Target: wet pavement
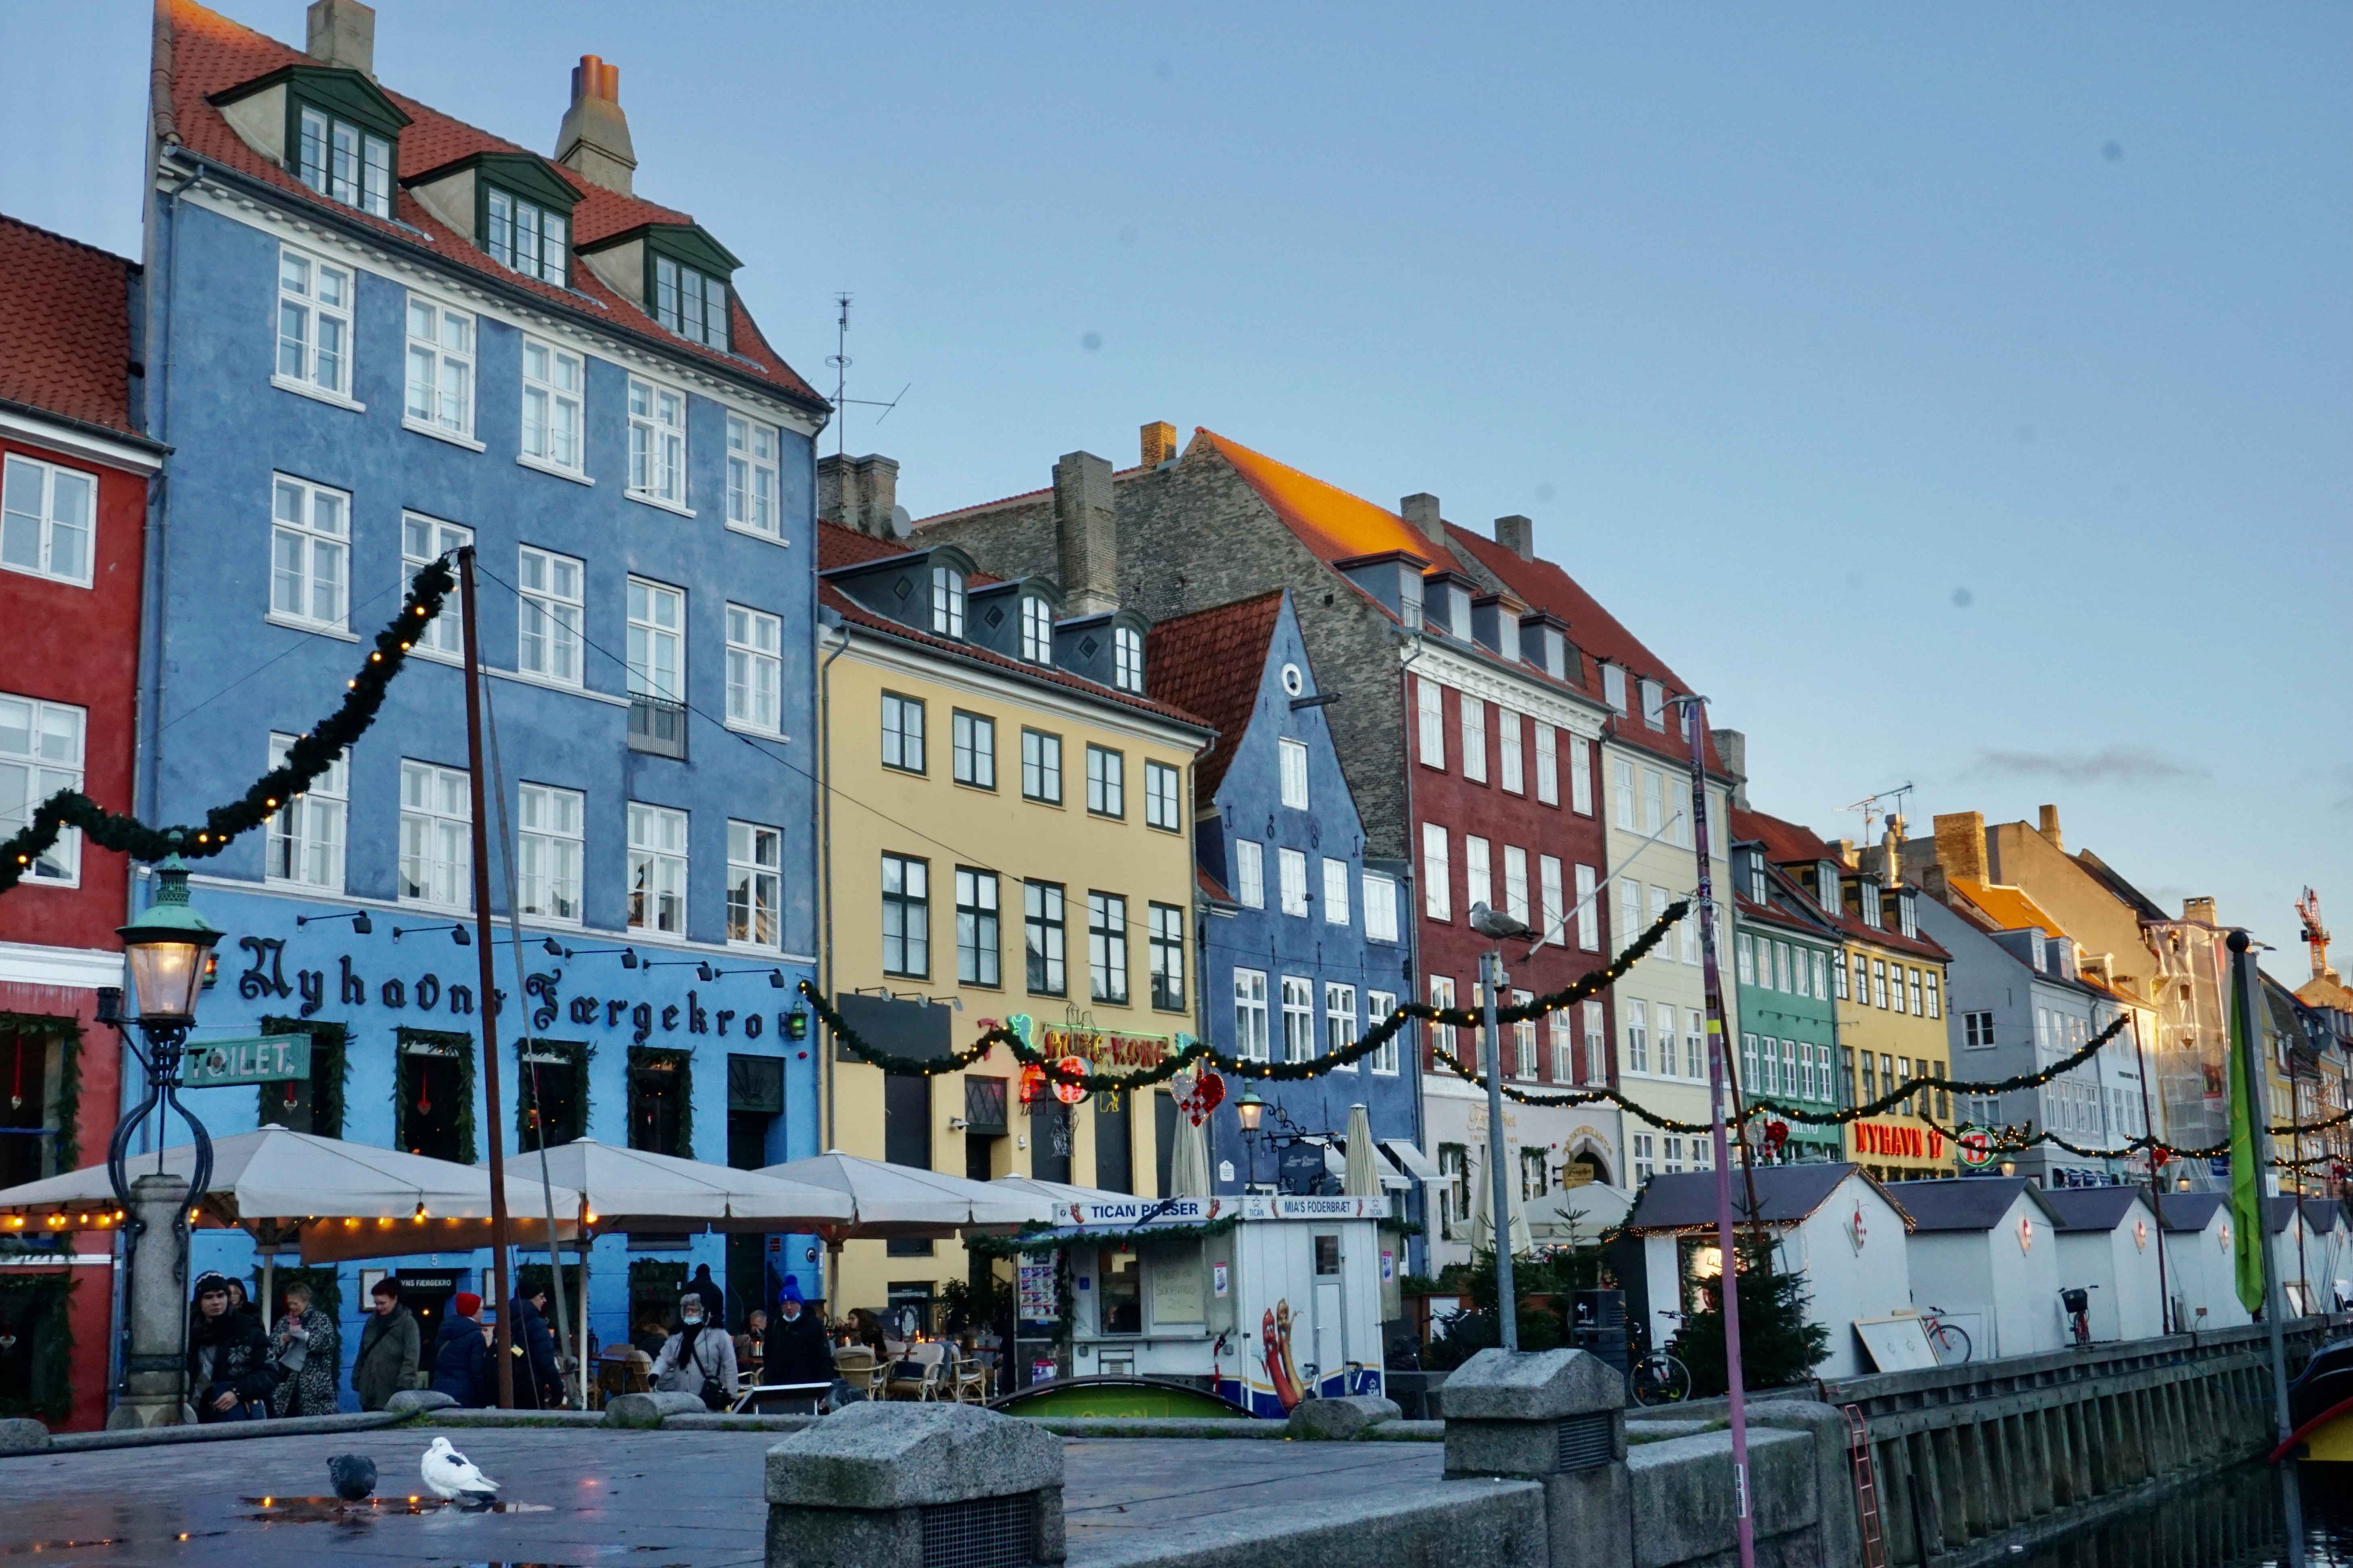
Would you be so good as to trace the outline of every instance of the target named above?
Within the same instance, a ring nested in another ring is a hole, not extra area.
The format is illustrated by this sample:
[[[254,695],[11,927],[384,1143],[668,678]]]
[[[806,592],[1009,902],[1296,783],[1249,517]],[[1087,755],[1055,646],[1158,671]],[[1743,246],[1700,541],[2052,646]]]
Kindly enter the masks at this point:
[[[445,1568],[454,1564],[641,1564],[645,1568],[722,1568],[764,1562],[763,1459],[775,1434],[486,1429],[443,1433],[501,1487],[499,1509],[481,1512],[438,1505],[417,1479],[419,1459],[437,1432],[423,1427],[0,1459],[0,1559],[36,1557],[45,1563],[248,1568],[330,1555],[358,1563]],[[1066,1520],[1073,1564],[1124,1563],[1193,1541],[1250,1531],[1252,1516],[1273,1520],[1441,1486],[1442,1447],[1435,1443],[1319,1444],[1140,1439],[1071,1441],[1066,1447]],[[340,1505],[326,1479],[330,1457],[365,1453],[380,1470],[375,1504]]]

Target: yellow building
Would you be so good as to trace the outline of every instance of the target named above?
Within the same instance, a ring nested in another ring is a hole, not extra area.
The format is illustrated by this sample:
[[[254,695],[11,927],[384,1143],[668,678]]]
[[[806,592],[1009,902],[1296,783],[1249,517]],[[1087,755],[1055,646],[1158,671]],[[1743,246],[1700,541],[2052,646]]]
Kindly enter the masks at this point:
[[[819,648],[828,821],[822,825],[826,990],[896,1032],[881,1044],[905,1054],[965,1047],[995,1022],[1025,1014],[1079,1054],[1125,1062],[1150,1058],[1197,1028],[1193,943],[1192,761],[1211,738],[1208,727],[1144,692],[1145,622],[1092,593],[1073,606],[1050,580],[986,581],[955,546],[909,551],[901,541],[820,524],[823,630]],[[1067,1110],[1048,1091],[1023,1104],[1020,1064],[1000,1048],[965,1070],[929,1078],[887,1074],[828,1041],[821,1131],[826,1148],[983,1180],[1014,1173],[1154,1195],[1162,1164],[1156,1102],[1102,1094]],[[828,1309],[937,1303],[972,1271],[957,1241],[850,1241]],[[931,1006],[866,1007],[858,995]]]

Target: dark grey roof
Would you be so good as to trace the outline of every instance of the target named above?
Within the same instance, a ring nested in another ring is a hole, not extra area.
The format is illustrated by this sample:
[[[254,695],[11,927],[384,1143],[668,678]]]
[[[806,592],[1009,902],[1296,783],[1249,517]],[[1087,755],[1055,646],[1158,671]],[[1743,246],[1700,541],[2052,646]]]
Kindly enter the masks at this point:
[[[2263,1199],[2266,1230],[2274,1234],[2283,1234],[2286,1231],[2298,1201],[2291,1194],[2273,1194]]]
[[[2228,1194],[2220,1191],[2161,1194],[2164,1227],[2168,1231],[2201,1231],[2211,1223],[2216,1211],[2227,1202]]]
[[[1905,1181],[1889,1189],[1922,1232],[1988,1230],[2001,1223],[2021,1193],[2054,1225],[2059,1223],[2033,1183],[2026,1177],[1991,1177]]]
[[[2304,1201],[2307,1226],[2316,1231],[2326,1232],[2334,1228],[2343,1210],[2338,1201],[2307,1196]]]
[[[1806,1163],[1757,1168],[1753,1172],[1758,1213],[1752,1217],[1747,1209],[1747,1182],[1736,1168],[1732,1173],[1731,1187],[1736,1221],[1757,1218],[1768,1223],[1794,1223],[1805,1219],[1821,1206],[1848,1174],[1859,1173],[1860,1167],[1851,1163]],[[1645,1186],[1625,1226],[1630,1230],[1679,1230],[1715,1223],[1716,1216],[1715,1174],[1709,1171],[1655,1175]]]
[[[2063,1231],[2113,1231],[2124,1221],[2132,1205],[2140,1198],[2137,1189],[2125,1186],[2048,1189],[2042,1194],[2046,1205],[2056,1217],[2058,1228]]]

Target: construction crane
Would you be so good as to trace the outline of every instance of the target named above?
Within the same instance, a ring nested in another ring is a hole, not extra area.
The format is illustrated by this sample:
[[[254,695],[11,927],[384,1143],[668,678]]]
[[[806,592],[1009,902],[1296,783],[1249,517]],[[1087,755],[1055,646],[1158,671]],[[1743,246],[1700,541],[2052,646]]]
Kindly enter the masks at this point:
[[[2321,922],[2319,901],[2316,891],[2306,886],[2294,905],[2301,919],[2303,936],[2308,946],[2312,974],[2316,979],[2327,973],[2327,951],[2331,938]]]

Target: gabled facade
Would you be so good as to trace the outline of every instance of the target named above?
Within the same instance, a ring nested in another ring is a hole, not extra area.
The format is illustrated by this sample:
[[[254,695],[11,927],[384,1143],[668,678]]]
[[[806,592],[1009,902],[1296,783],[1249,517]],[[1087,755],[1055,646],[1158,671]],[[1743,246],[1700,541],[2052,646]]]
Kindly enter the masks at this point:
[[[137,805],[147,820],[190,820],[238,794],[341,697],[354,663],[424,562],[470,543],[498,774],[486,782],[492,912],[519,919],[525,972],[500,947],[501,1117],[509,1149],[577,1136],[754,1166],[818,1151],[817,1073],[809,1042],[790,1036],[794,983],[815,968],[813,438],[828,411],[762,338],[713,244],[689,244],[691,218],[637,197],[615,69],[584,59],[554,160],[452,119],[375,80],[367,7],[319,0],[305,54],[183,0],[170,0],[156,31],[144,312],[169,354],[144,387],[149,429],[175,448],[153,525]],[[470,1162],[483,1155],[479,951],[452,943],[474,906],[458,604],[426,636],[365,739],[268,828],[195,865],[195,902],[227,933],[199,1037],[301,1030],[313,1042],[310,1081],[200,1091],[194,1103],[216,1135],[269,1121]],[[591,1263],[590,1328],[610,1344],[700,1262],[729,1280],[732,1318],[773,1297],[788,1272],[818,1292],[807,1243],[705,1236],[600,1239]],[[486,1253],[403,1259],[428,1322],[450,1289],[488,1289]],[[206,1231],[197,1267],[251,1268],[247,1242]],[[366,1294],[353,1268],[342,1289],[349,1356]],[[691,286],[657,258],[698,264]]]
[[[1745,1095],[1823,1112],[1841,1107],[1831,970],[1844,962],[1836,929],[1810,896],[1770,861],[1764,844],[1744,830],[1745,810],[1736,806],[1732,818],[1732,958],[1729,975],[1737,997],[1737,1066]],[[1841,1159],[1845,1142],[1838,1126],[1786,1119],[1787,1134],[1776,1158],[1784,1162]]]
[[[165,455],[143,432],[133,385],[145,350],[134,325],[140,268],[133,263],[17,222],[0,217],[0,839],[20,830],[41,802],[62,788],[79,790],[111,811],[129,810],[147,485]],[[116,1120],[121,1054],[112,1032],[95,1022],[97,989],[124,984],[118,927],[126,922],[126,859],[69,829],[0,901],[0,1186],[38,1180],[100,1159]],[[106,1417],[109,1237],[42,1238],[0,1278],[0,1414],[38,1415],[53,1426],[93,1429]],[[73,1352],[62,1402],[38,1371],[66,1342],[69,1325]]]

